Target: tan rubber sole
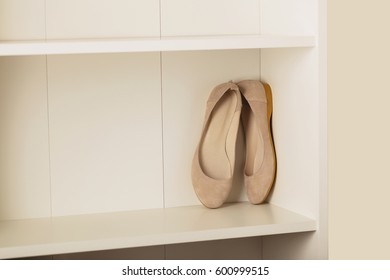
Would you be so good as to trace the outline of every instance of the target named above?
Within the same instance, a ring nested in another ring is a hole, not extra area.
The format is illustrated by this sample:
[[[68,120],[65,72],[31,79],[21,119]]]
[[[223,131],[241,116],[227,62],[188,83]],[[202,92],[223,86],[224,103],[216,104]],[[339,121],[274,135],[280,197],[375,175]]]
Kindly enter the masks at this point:
[[[273,104],[272,91],[270,85],[267,83],[262,82],[263,85],[265,90],[267,101],[267,116],[269,125],[268,126],[268,130],[273,151],[274,157],[274,166],[273,179],[271,185],[271,186],[268,190],[265,197],[267,198],[272,189],[275,182],[276,174],[276,170],[277,166],[276,161],[276,152],[273,137],[271,123],[273,111]]]

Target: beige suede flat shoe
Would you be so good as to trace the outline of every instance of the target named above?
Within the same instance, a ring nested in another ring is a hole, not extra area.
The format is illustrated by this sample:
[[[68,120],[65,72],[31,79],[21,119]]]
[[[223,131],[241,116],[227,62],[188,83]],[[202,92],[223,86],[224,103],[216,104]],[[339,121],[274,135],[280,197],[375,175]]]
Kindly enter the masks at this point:
[[[232,180],[235,161],[235,149],[242,105],[241,95],[236,84],[229,82],[220,85],[214,88],[211,93],[207,102],[202,134],[194,155],[192,165],[192,183],[196,194],[203,205],[209,208],[219,208],[226,200],[232,187]]]
[[[238,83],[239,88],[243,96],[242,121],[245,133],[246,153],[244,176],[245,185],[248,199],[253,204],[259,204],[265,201],[274,183],[276,170],[276,158],[271,129],[272,103],[272,93],[269,85],[258,81],[246,80]]]

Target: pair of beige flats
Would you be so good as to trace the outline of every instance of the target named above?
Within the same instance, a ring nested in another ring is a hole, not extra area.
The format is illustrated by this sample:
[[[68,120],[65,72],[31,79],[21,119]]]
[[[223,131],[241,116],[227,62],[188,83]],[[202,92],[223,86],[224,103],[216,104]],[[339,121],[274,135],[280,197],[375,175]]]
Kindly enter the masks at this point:
[[[271,129],[272,103],[272,93],[269,85],[255,80],[247,80],[236,83],[230,82],[219,85],[213,89],[207,102],[204,122],[200,140],[195,152],[192,164],[192,183],[197,196],[204,206],[211,208],[218,208],[226,201],[232,188],[234,168],[235,164],[237,135],[241,119],[245,134],[246,154],[244,172],[244,181],[248,200],[253,204],[259,204],[265,201],[274,183],[276,170],[276,158]]]

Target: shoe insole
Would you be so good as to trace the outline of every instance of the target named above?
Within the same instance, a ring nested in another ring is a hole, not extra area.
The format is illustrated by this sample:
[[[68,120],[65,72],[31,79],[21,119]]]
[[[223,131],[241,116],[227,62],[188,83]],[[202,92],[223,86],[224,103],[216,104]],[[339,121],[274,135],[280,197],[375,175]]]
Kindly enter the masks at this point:
[[[238,101],[237,96],[235,91],[227,91],[224,95],[217,103],[214,108],[205,127],[205,129],[201,143],[199,148],[200,162],[204,173],[210,177],[216,179],[227,179],[232,177],[234,167],[235,155],[235,145],[240,117],[240,113],[236,109]]]
[[[255,116],[248,103],[244,102],[243,101],[242,118],[243,124],[245,132],[246,153],[246,157],[245,174],[249,176],[253,175],[261,166],[263,162],[264,156],[264,141],[260,131],[256,123]]]

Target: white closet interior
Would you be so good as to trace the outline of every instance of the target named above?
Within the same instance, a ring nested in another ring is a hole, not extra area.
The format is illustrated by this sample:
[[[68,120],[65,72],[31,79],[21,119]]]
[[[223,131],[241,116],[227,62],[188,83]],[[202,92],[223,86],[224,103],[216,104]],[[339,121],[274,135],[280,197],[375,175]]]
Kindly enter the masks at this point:
[[[326,1],[321,0],[5,0],[0,0],[0,258],[44,257],[63,258],[151,258],[155,259],[228,258],[268,259],[327,258],[326,142]],[[273,129],[277,160],[277,173],[275,186],[266,205],[252,205],[247,202],[242,182],[244,144],[240,133],[234,189],[225,207],[212,210],[202,207],[191,186],[191,160],[200,134],[206,101],[213,87],[228,80],[239,81],[243,79],[260,79],[272,85],[274,101]]]

